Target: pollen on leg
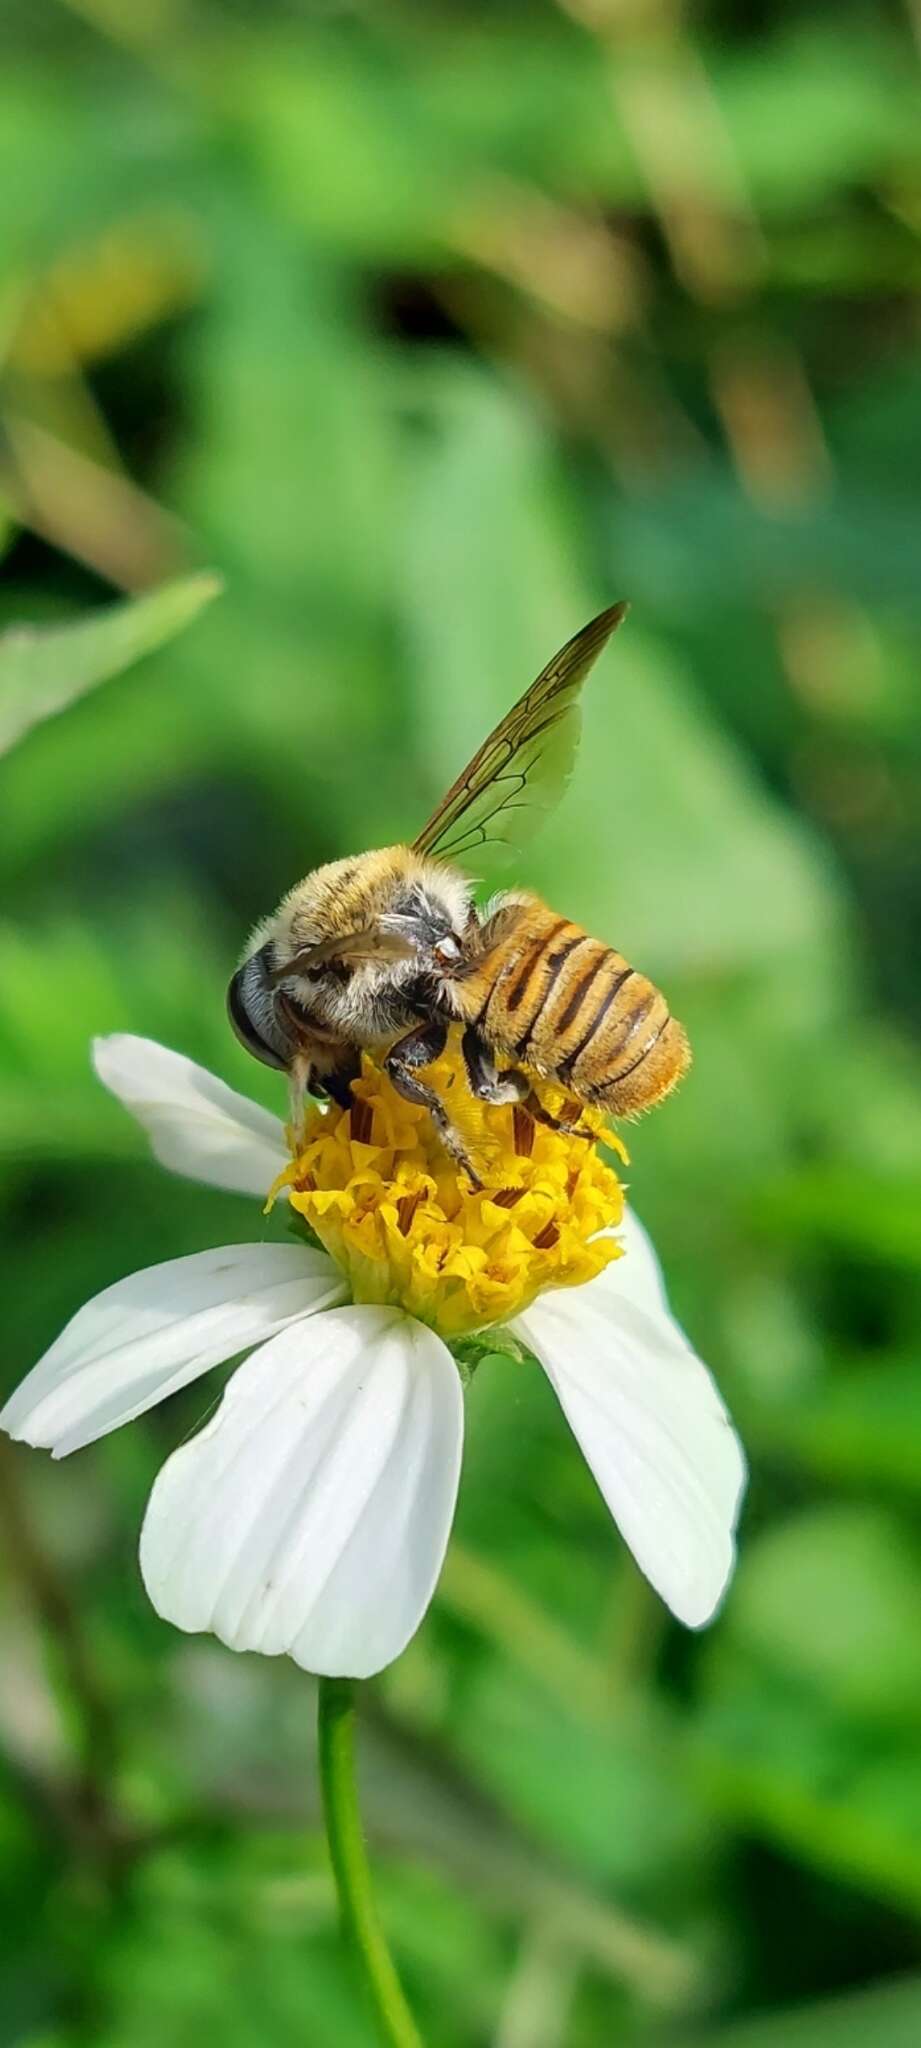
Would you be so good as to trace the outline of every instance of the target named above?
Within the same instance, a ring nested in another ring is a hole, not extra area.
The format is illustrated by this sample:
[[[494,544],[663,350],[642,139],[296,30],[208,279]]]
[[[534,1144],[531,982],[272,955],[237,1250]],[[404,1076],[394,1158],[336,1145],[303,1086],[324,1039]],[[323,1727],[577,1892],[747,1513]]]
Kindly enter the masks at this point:
[[[354,1300],[396,1303],[449,1338],[509,1320],[545,1289],[577,1285],[593,1277],[621,1251],[614,1234],[623,1216],[623,1191],[616,1173],[596,1152],[595,1139],[623,1151],[597,1111],[584,1111],[580,1136],[534,1120],[519,1104],[491,1104],[473,1097],[463,1082],[460,1051],[452,1032],[444,1053],[424,1071],[440,1100],[450,1095],[452,1124],[479,1177],[474,1185],[463,1165],[449,1156],[428,1110],[399,1096],[385,1073],[366,1056],[347,1111],[332,1102],[311,1112],[303,1132],[290,1132],[292,1161],[273,1192],[286,1188],[290,1203],[348,1274]],[[558,1116],[563,1092],[547,1090],[549,1108]]]

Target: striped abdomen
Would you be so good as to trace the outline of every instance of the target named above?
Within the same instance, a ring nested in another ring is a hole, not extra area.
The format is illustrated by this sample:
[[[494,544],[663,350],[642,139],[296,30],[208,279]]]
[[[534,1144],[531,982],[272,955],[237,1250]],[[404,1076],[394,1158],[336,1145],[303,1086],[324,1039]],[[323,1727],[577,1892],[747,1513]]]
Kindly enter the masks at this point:
[[[689,1065],[690,1051],[684,1030],[671,1016],[663,995],[618,953],[538,902],[519,904],[486,957],[458,987],[466,1020],[475,1023],[493,1048],[619,1117],[651,1107],[675,1085]]]

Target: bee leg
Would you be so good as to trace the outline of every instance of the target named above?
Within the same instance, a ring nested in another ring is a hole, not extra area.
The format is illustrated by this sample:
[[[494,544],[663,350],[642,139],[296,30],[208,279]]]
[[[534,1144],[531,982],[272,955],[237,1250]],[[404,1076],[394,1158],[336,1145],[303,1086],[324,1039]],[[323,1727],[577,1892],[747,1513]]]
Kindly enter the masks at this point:
[[[360,1055],[356,1051],[334,1068],[321,1072],[316,1068],[312,1070],[310,1086],[312,1094],[329,1097],[342,1110],[349,1110],[352,1105],[351,1083],[360,1076],[361,1068]]]
[[[531,1092],[531,1082],[514,1068],[499,1075],[490,1047],[474,1026],[465,1029],[462,1040],[462,1053],[471,1092],[479,1099],[497,1105],[526,1102]]]
[[[523,1107],[533,1120],[553,1130],[561,1133],[587,1139],[594,1138],[594,1133],[579,1122],[575,1122],[553,1115],[540,1101],[535,1091],[531,1087],[523,1102]]]
[[[517,1104],[534,1121],[563,1134],[589,1138],[594,1135],[580,1124],[553,1115],[540,1101],[529,1078],[517,1069],[511,1067],[499,1075],[489,1046],[475,1027],[468,1027],[463,1036],[462,1048],[469,1084],[474,1095],[492,1104]]]
[[[425,1108],[429,1112],[445,1148],[453,1160],[469,1177],[476,1189],[482,1185],[436,1092],[417,1078],[414,1069],[427,1066],[439,1057],[445,1046],[447,1031],[444,1023],[437,1021],[417,1026],[391,1047],[384,1060],[384,1068],[394,1088],[407,1101]]]
[[[291,1062],[288,1071],[289,1095],[289,1121],[293,1131],[298,1135],[304,1129],[306,1097],[311,1084],[311,1067],[309,1058],[303,1053],[297,1052]]]

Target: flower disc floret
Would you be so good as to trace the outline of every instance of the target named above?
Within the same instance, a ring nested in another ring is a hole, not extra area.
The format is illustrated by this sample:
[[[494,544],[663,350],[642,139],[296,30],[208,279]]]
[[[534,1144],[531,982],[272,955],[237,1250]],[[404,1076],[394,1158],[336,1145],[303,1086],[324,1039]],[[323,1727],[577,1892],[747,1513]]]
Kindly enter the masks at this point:
[[[624,1198],[620,1180],[594,1149],[598,1137],[627,1157],[597,1112],[581,1112],[582,1137],[536,1123],[521,1107],[490,1106],[471,1096],[453,1044],[425,1076],[444,1101],[484,1184],[477,1189],[446,1155],[428,1110],[404,1102],[382,1070],[365,1057],[349,1110],[333,1105],[310,1112],[302,1133],[289,1133],[293,1158],[272,1192],[286,1191],[292,1206],[346,1273],[354,1301],[395,1304],[450,1339],[512,1318],[548,1289],[582,1285],[621,1254],[612,1232],[622,1222]],[[546,1108],[559,1115],[566,1101],[562,1090],[545,1091]]]

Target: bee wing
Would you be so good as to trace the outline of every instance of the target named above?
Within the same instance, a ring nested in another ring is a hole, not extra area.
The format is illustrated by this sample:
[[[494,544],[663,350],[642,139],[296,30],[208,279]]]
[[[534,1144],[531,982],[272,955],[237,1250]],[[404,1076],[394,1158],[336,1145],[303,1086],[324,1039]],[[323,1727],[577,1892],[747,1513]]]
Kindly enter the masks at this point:
[[[277,984],[293,975],[298,975],[333,961],[359,962],[363,960],[396,961],[410,958],[415,950],[408,935],[376,926],[347,933],[304,947],[288,961],[273,969],[268,977],[271,984]]]
[[[629,608],[622,602],[609,607],[574,636],[552,660],[488,738],[448,792],[413,844],[415,852],[446,860],[461,860],[488,846],[508,854],[527,841],[559,799],[570,777],[581,731],[579,695],[584,679]]]

